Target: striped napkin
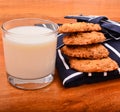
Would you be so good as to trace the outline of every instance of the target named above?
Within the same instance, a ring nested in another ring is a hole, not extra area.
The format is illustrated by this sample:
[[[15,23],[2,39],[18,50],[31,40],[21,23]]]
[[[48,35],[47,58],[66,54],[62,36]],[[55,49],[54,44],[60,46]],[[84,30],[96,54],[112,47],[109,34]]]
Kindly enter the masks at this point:
[[[58,72],[59,76],[64,87],[71,87],[78,86],[82,84],[91,83],[99,82],[113,79],[120,78],[120,68],[116,70],[109,72],[92,73],[80,72],[79,72],[75,70],[70,68],[68,61],[67,56],[66,56],[61,52],[60,48],[63,44],[62,39],[65,35],[66,34],[58,34],[58,39],[57,48],[58,46],[57,52],[56,65]],[[107,38],[105,42],[103,43],[102,44],[109,50],[110,54],[109,56],[118,63],[119,67],[120,65],[120,39],[119,41],[120,35],[120,24],[118,23],[107,19],[107,17],[101,16],[100,17],[96,16],[65,16],[65,18],[76,19],[77,19],[78,22],[83,22],[81,21],[96,23],[100,24],[102,28],[102,32],[104,33]]]

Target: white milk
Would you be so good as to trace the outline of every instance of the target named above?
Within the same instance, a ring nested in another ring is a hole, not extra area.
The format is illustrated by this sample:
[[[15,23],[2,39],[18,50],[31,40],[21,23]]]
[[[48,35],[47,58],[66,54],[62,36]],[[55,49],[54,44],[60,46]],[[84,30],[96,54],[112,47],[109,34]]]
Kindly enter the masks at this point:
[[[12,34],[5,34],[3,39],[4,43],[4,49],[5,57],[6,69],[7,73],[18,78],[28,79],[39,78],[46,76],[50,74],[54,74],[55,63],[56,53],[56,40],[57,42],[56,34],[54,33],[51,34],[52,30],[50,30],[50,29],[37,26],[21,26],[23,27],[18,27],[8,30]],[[45,33],[49,33],[48,35],[44,35],[44,32]],[[41,34],[42,32],[43,34]]]

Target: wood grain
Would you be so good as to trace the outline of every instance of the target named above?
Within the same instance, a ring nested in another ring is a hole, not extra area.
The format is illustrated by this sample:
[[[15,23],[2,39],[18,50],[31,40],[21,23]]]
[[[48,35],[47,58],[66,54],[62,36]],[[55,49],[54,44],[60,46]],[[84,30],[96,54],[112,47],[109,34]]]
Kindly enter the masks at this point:
[[[0,30],[0,112],[68,112],[104,112],[119,112],[120,110],[120,79],[113,80],[99,83],[82,85],[78,87],[68,88],[64,88],[61,83],[58,74],[56,69],[56,71],[55,78],[52,84],[45,88],[39,90],[31,91],[26,91],[17,89],[11,86],[7,81],[7,76],[6,78],[4,59],[2,43],[2,35]],[[110,1],[102,0],[91,0],[93,1],[87,0],[0,0],[0,26],[4,22],[11,19],[29,17],[36,17],[45,19],[49,19],[57,23],[73,22],[74,20],[63,19],[65,15],[77,15],[81,14],[88,15],[104,15],[115,21],[120,21],[120,17],[119,15],[120,11],[119,8],[120,4],[120,0],[108,0]]]

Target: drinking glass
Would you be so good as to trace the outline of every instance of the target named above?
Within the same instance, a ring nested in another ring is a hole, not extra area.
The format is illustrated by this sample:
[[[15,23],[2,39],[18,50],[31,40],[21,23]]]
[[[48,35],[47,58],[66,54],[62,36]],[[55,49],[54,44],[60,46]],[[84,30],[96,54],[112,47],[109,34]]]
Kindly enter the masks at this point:
[[[54,78],[55,66],[56,53],[57,35],[57,31],[58,25],[51,21],[37,18],[23,18],[19,19],[16,19],[5,22],[2,26],[3,38],[3,43],[5,62],[6,72],[8,80],[9,83],[14,86],[21,89],[37,89],[42,88],[48,85],[52,82]]]

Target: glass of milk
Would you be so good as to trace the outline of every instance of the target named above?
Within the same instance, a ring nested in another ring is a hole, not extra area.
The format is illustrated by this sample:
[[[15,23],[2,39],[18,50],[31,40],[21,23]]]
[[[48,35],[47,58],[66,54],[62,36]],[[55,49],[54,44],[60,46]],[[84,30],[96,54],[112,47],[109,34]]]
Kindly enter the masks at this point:
[[[48,85],[52,82],[54,78],[55,67],[56,51],[57,35],[57,31],[58,25],[48,20],[45,20],[37,18],[23,18],[21,19],[16,19],[6,22],[2,25],[3,37],[3,44],[5,61],[6,71],[8,78],[9,83],[18,88],[23,89],[38,89],[44,87]]]

